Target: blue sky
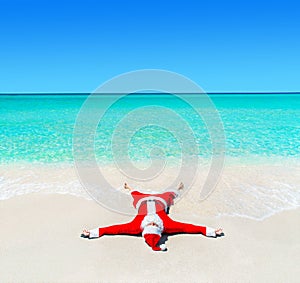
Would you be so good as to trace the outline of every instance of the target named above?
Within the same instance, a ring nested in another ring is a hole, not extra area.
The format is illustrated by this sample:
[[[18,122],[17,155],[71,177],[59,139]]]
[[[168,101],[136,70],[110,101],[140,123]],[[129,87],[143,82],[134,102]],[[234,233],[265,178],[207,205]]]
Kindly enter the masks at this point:
[[[195,81],[207,92],[232,91],[300,91],[300,4],[295,1],[188,1],[89,1],[30,1],[0,0],[0,92],[90,92],[103,82],[121,73],[146,68],[164,69],[180,73]]]

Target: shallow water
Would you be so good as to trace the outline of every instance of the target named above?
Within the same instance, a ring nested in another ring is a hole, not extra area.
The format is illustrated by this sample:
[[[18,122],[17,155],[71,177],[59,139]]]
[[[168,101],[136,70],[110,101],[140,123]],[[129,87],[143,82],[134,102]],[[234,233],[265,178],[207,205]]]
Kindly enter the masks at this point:
[[[72,142],[74,126],[77,116],[87,96],[57,95],[28,95],[24,96],[0,96],[0,163],[24,161],[47,163],[73,161]],[[259,156],[269,156],[300,157],[300,95],[238,95],[210,95],[222,120],[226,137],[226,156],[244,157]],[[204,121],[198,118],[192,109],[178,99],[165,95],[134,95],[127,97],[109,109],[97,129],[95,140],[95,154],[100,163],[112,162],[113,155],[110,149],[112,135],[120,121],[136,110],[157,105],[175,112],[180,115],[180,119],[185,122],[192,128],[196,141],[199,146],[199,156],[210,157],[212,148],[210,137]],[[176,125],[176,117],[171,117],[170,112],[160,113],[160,117],[155,117],[158,126],[147,124],[152,112],[145,110],[133,115],[131,122],[144,120],[144,124],[148,126],[140,129],[134,133],[128,146],[128,153],[131,158],[138,161],[148,161],[150,150],[154,145],[164,149],[166,156],[173,157],[179,157],[181,152],[180,146],[170,131],[159,127],[159,120],[173,119]],[[91,110],[91,115],[96,115],[102,105],[101,100],[106,99],[101,97]],[[205,112],[205,106],[201,106],[201,97],[195,99],[195,106]],[[85,136],[82,140],[83,147],[89,137]],[[122,143],[122,137],[118,137],[118,142]]]
[[[108,109],[100,123],[95,129],[95,136],[88,136],[83,129],[79,147],[84,157],[94,156],[99,166],[104,168],[105,176],[114,187],[120,188],[123,181],[127,180],[142,189],[167,187],[176,176],[183,157],[188,160],[197,157],[200,165],[196,178],[188,194],[177,203],[178,207],[189,207],[191,213],[203,213],[209,215],[239,215],[256,219],[260,219],[284,209],[296,208],[300,203],[299,191],[300,177],[300,95],[210,95],[217,110],[207,108],[201,97],[193,96],[194,108],[183,101],[168,95],[142,95],[126,96]],[[87,96],[81,95],[26,95],[22,96],[0,96],[0,199],[6,199],[21,194],[39,191],[51,193],[65,193],[90,198],[79,181],[74,168],[73,145],[73,132],[77,116]],[[213,153],[213,146],[209,130],[217,132],[225,131],[225,163],[220,181],[212,194],[204,201],[199,201],[198,194],[207,175]],[[165,162],[165,172],[161,172],[159,178],[153,178],[149,181],[138,181],[119,171],[125,171],[129,161],[144,171],[156,160]],[[222,126],[213,123],[209,125],[196,114],[197,110],[208,116],[218,114],[221,118]],[[92,118],[103,110],[103,97],[96,99],[89,112]],[[89,143],[93,145],[93,151],[86,153],[85,151]],[[84,126],[90,131],[89,118]],[[188,126],[184,132],[182,124]],[[190,128],[193,135],[187,135]]]

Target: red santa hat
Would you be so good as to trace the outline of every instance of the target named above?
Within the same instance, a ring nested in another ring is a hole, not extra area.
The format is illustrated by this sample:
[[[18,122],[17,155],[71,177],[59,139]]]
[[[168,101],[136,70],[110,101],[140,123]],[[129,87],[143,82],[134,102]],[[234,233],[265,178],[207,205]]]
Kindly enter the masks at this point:
[[[142,235],[144,238],[146,243],[155,251],[162,251],[166,250],[166,246],[163,244],[159,246],[158,246],[161,236],[161,234],[163,230],[163,223],[159,216],[156,214],[152,214],[150,215],[146,215],[141,224],[141,228],[143,229]]]
[[[166,250],[166,248],[165,244],[162,244],[158,246],[161,236],[158,234],[144,234],[144,238],[146,243],[151,247],[153,251],[162,251]]]

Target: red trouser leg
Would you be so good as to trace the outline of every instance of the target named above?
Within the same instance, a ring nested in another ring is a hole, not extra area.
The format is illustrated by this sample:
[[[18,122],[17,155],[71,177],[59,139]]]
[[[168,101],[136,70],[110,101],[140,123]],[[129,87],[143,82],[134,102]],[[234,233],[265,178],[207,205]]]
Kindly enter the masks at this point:
[[[101,237],[103,235],[122,235],[120,234],[127,235],[137,235],[143,232],[140,227],[140,226],[144,216],[140,215],[137,215],[131,222],[127,223],[109,226],[107,227],[99,228],[99,237]]]
[[[173,234],[174,233],[182,233],[197,234],[201,234],[206,235],[206,227],[204,226],[199,226],[191,224],[179,222],[173,220],[166,214],[164,213],[159,215],[163,221],[164,225],[164,232],[167,233]]]

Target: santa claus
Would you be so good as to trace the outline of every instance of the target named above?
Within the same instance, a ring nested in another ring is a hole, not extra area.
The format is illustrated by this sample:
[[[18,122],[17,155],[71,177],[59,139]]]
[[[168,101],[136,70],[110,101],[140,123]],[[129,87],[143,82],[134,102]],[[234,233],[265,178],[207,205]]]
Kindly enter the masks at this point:
[[[130,191],[133,198],[133,206],[137,209],[138,213],[134,219],[130,223],[121,224],[98,228],[91,230],[83,230],[82,236],[86,238],[97,238],[106,235],[142,235],[144,238],[146,243],[151,247],[153,251],[167,250],[165,244],[160,244],[162,233],[169,234],[183,233],[196,234],[202,234],[209,237],[215,237],[223,235],[223,232],[221,228],[215,229],[208,227],[179,222],[173,220],[167,215],[169,207],[173,204],[175,199],[183,188],[183,184],[181,183],[176,191],[169,191],[159,194],[150,194],[142,193],[129,187],[127,183],[125,183],[124,188]]]

